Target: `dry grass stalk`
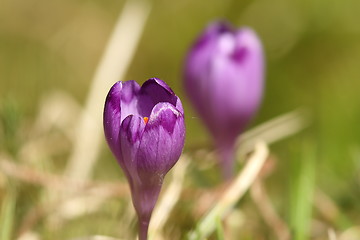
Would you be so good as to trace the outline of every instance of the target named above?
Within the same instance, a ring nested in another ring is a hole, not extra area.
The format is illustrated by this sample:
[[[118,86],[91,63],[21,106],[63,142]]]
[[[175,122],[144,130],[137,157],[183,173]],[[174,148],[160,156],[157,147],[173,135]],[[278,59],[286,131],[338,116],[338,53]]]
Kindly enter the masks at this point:
[[[331,198],[325,194],[322,190],[318,189],[315,192],[314,204],[317,209],[327,221],[331,223],[335,223],[339,215],[339,210],[338,208]]]
[[[74,149],[70,157],[65,174],[72,178],[83,179],[87,179],[91,173],[99,152],[102,135],[102,112],[103,106],[108,89],[117,81],[122,80],[134,55],[150,11],[150,7],[147,1],[135,0],[127,0],[122,12],[119,17],[102,57],[96,70],[82,115],[77,128],[78,131],[75,137]]]
[[[333,231],[335,230],[331,228],[329,229],[328,230],[328,236],[329,240],[337,240],[337,236],[335,231]]]
[[[217,202],[215,206],[211,209],[207,215],[200,220],[198,225],[196,229],[189,235],[189,239],[200,239],[205,238],[211,234],[215,230],[216,226],[217,219],[221,219],[225,218],[231,209],[239,200],[249,188],[252,184],[263,166],[268,155],[268,149],[266,144],[262,142],[258,142],[255,146],[255,151],[250,157],[248,162],[244,168],[237,176],[228,188]]]
[[[58,128],[62,130],[70,140],[74,138],[74,126],[78,119],[79,112],[81,111],[81,108],[74,98],[67,93],[63,91],[58,90],[53,92],[49,93],[44,97],[40,103],[39,109],[34,125],[31,130],[31,136],[48,135],[51,128]]]
[[[72,192],[75,188],[78,193],[77,196],[72,196],[77,198],[81,195],[86,195],[90,198],[100,192],[108,197],[121,196],[128,196],[129,194],[128,186],[124,183],[112,183],[92,181],[78,181],[62,176],[37,171],[31,168],[22,166],[14,163],[7,158],[2,157],[0,161],[0,169],[6,175],[28,183],[37,184],[53,190],[55,189],[65,191],[69,190],[68,186],[72,186]],[[269,131],[271,132],[271,127],[282,130],[279,132],[287,132],[280,129],[287,129],[292,126],[298,127],[289,132],[293,134],[303,129],[306,125],[299,112],[295,111],[296,112],[289,113],[269,121],[249,131],[243,135],[243,141],[252,141],[260,135],[266,136]],[[25,229],[29,229],[40,219],[54,211],[41,211],[43,203],[29,212],[29,216]],[[58,206],[61,202],[66,206],[66,198],[59,201],[55,199],[45,204],[47,209],[54,209],[50,206],[54,205]],[[211,192],[215,197],[216,200],[223,191],[224,186]],[[195,194],[201,195],[209,195],[201,191],[195,191]],[[211,156],[215,157],[213,152],[206,151],[208,156]],[[208,209],[212,202],[207,201],[206,208],[204,209]],[[294,124],[294,122],[303,122],[301,126]],[[191,192],[192,197],[194,193],[194,190],[188,189],[187,192]],[[278,141],[282,137],[286,137],[289,135],[282,135],[277,138]],[[71,197],[68,201],[72,201]]]
[[[74,189],[76,189],[77,193],[89,193],[96,194],[103,193],[107,195],[111,194],[111,196],[123,196],[129,194],[129,189],[127,184],[123,183],[115,183],[95,181],[83,181],[75,180],[62,176],[49,173],[41,172],[28,167],[17,164],[7,158],[8,157],[0,156],[0,171],[4,173],[7,176],[23,181],[27,183],[39,185],[43,187],[53,190],[58,190],[67,191],[70,185]]]
[[[251,194],[252,198],[257,206],[261,215],[266,223],[274,232],[276,236],[276,239],[283,240],[290,240],[290,232],[288,227],[278,215],[269,198],[263,186],[262,181],[258,178],[251,187]]]
[[[356,240],[360,239],[360,226],[352,226],[340,234],[338,238],[340,240]]]
[[[30,231],[22,235],[18,238],[16,239],[19,240],[39,240],[41,239],[39,235],[39,234]]]
[[[105,98],[108,90],[116,81],[123,80],[123,77],[133,57],[144,28],[146,22],[150,12],[150,6],[147,1],[137,0],[127,0],[120,15],[97,68],[95,72],[85,106],[78,124],[75,136],[74,146],[65,170],[65,175],[72,179],[87,180],[92,173],[93,168],[98,157],[102,140],[102,111]],[[68,194],[51,192],[51,196],[56,200],[58,198],[62,199],[71,198],[67,190]],[[56,214],[48,217],[56,222],[62,222],[62,219],[55,219],[63,214]],[[66,209],[67,202],[64,202],[64,206],[59,206],[59,209]],[[72,191],[72,186],[67,187]]]
[[[119,221],[119,223],[118,225],[122,227],[118,229],[131,229],[133,224],[135,224],[137,220],[135,210],[132,202],[129,198],[129,200],[126,207],[123,208],[125,208],[125,212],[122,215]],[[133,232],[131,231],[122,231],[118,233],[122,238],[127,239],[133,239],[135,238]]]
[[[309,125],[309,120],[307,114],[304,110],[294,110],[294,111],[281,115],[266,122],[254,128],[247,131],[238,138],[237,143],[237,147],[238,151],[237,154],[239,157],[243,156],[247,153],[254,148],[254,144],[260,139],[264,141],[268,144],[270,144],[295,134],[299,132],[305,128]]]

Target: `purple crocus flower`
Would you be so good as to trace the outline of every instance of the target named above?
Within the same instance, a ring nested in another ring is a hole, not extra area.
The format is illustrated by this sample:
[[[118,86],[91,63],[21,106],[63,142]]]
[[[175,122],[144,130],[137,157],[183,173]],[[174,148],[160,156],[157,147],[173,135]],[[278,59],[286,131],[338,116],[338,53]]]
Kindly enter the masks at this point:
[[[139,221],[139,240],[147,239],[147,231],[151,215],[161,189],[163,178],[179,159],[184,145],[185,133],[184,116],[182,104],[180,100],[166,83],[159,79],[153,78],[148,80],[140,87],[135,81],[119,82],[115,83],[108,93],[105,104],[104,115],[104,126],[105,136],[109,146],[124,172],[129,182],[132,196],[133,203],[137,213]]]
[[[220,155],[220,164],[222,167],[224,177],[228,178],[232,175],[234,158],[234,147],[236,138],[244,129],[256,112],[261,101],[263,93],[264,71],[264,63],[262,45],[254,31],[248,28],[233,29],[228,23],[220,22],[214,22],[208,26],[189,51],[185,65],[185,88],[190,99],[214,138]]]

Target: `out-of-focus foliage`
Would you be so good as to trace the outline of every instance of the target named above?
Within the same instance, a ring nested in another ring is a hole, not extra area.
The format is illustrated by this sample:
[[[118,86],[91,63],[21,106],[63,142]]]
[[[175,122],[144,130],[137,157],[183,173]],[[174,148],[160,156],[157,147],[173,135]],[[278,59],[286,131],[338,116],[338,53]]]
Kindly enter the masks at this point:
[[[187,129],[186,149],[190,150],[198,146],[212,144],[209,136],[187,100],[182,88],[182,72],[184,57],[188,48],[208,22],[218,18],[227,19],[237,26],[247,25],[255,29],[263,41],[267,61],[266,88],[263,104],[252,126],[299,107],[308,110],[312,125],[303,133],[279,142],[270,147],[277,167],[265,184],[277,210],[287,223],[294,218],[291,214],[295,212],[290,195],[301,190],[289,190],[297,186],[301,189],[300,177],[294,178],[297,173],[306,174],[307,165],[295,171],[293,166],[301,163],[302,158],[310,156],[302,151],[311,150],[311,161],[315,161],[314,191],[318,188],[327,193],[340,212],[340,216],[327,226],[342,231],[352,226],[360,224],[360,174],[360,93],[360,0],[333,1],[323,0],[252,0],[239,1],[233,0],[206,0],[199,1],[187,0],[175,1],[153,0],[151,12],[138,49],[124,80],[135,79],[140,82],[152,77],[164,79],[182,99],[186,113]],[[124,1],[66,0],[0,0],[0,150],[18,159],[27,151],[20,151],[20,145],[31,138],[30,126],[35,122],[38,107],[44,96],[58,90],[66,92],[80,103],[84,103],[96,67],[117,18],[123,6]],[[99,213],[70,221],[60,230],[41,222],[34,229],[46,239],[66,239],[78,236],[95,234],[122,235],[118,232],[130,230],[117,225],[117,219],[126,213],[126,197],[120,200],[114,198],[106,202]],[[238,205],[246,216],[241,239],[260,239],[271,232],[257,214],[254,206],[246,196]],[[60,147],[53,158],[48,158],[38,152],[40,163],[34,164],[41,170],[62,173],[71,139],[56,141],[65,137],[55,129],[52,133],[53,146]],[[31,208],[43,200],[38,187],[16,184],[18,205],[14,214],[15,228]],[[198,216],[193,216],[188,210],[191,200],[187,199],[177,207],[166,226],[165,232],[171,232],[172,222],[176,223],[182,237],[194,227]],[[95,179],[117,181],[123,175],[105,147],[101,159],[96,165]],[[194,169],[189,171],[188,184],[194,186],[209,187],[209,182],[215,182],[213,175],[216,170],[205,170]],[[7,205],[8,193],[4,187],[9,183],[0,176],[0,203]],[[315,208],[310,228],[323,228],[321,214]]]

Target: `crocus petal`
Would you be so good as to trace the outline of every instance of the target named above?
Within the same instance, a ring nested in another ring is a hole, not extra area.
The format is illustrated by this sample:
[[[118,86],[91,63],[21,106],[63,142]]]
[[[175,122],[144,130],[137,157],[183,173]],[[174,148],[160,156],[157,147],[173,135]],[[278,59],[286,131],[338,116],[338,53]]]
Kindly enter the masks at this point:
[[[212,98],[211,89],[211,84],[209,80],[211,76],[212,69],[211,60],[215,54],[218,38],[219,35],[231,31],[231,30],[228,24],[223,22],[214,22],[208,26],[198,39],[189,52],[185,62],[185,86],[187,93],[196,109],[203,118],[203,119],[208,127],[212,122],[212,114],[211,113],[213,108],[210,102]]]
[[[141,137],[143,133],[145,127],[145,123],[143,118],[134,115],[130,115],[125,118],[122,123],[119,136],[120,142],[121,151],[123,160],[119,162],[121,166],[124,170],[130,182],[133,183],[134,181],[139,182],[139,176],[138,176],[136,163],[137,161],[136,157],[140,142]]]
[[[131,115],[139,115],[137,108],[137,95],[141,87],[134,81],[130,81],[124,82],[119,81],[114,84],[110,90],[106,98],[103,117],[104,119],[104,126],[105,136],[110,148],[118,160],[121,161],[121,153],[119,147],[119,135],[120,127],[121,123],[126,116]]]
[[[137,167],[139,175],[143,178],[144,181],[149,181],[149,179],[154,182],[161,183],[164,176],[173,166],[181,155],[185,137],[185,128],[183,114],[179,111],[170,103],[158,103],[152,111],[148,123],[146,124],[139,148],[137,158]]]
[[[263,85],[263,54],[261,44],[255,33],[250,28],[244,28],[235,31],[228,24],[221,22],[210,24],[190,51],[186,60],[185,71],[185,87],[189,96],[198,112],[202,116],[203,120],[215,138],[230,142],[234,140],[239,133],[243,130],[255,113],[261,101]]]
[[[180,99],[175,95],[173,91],[166,83],[159,79],[155,78],[151,78],[144,83],[141,88],[139,96],[139,102],[138,107],[140,112],[142,116],[150,116],[150,114],[155,105],[160,102],[166,102],[170,103],[176,107],[179,111],[183,113],[183,108]]]
[[[251,119],[257,110],[261,100],[263,86],[263,63],[261,50],[261,46],[254,32],[249,29],[241,29],[235,34],[230,33],[219,36],[216,57],[211,58],[211,71],[208,80],[212,89],[211,96],[208,101],[211,106],[211,118],[214,120],[211,122],[213,131],[218,131],[216,135],[224,135],[224,138],[235,138],[244,128]]]
[[[138,99],[137,97],[140,90],[140,86],[139,85],[136,81],[132,80],[124,82],[122,82],[123,88],[122,86],[121,97],[121,122],[122,122],[124,118],[130,115],[140,115],[138,109]]]
[[[119,141],[119,133],[121,121],[121,98],[122,82],[116,82],[112,87],[109,92],[106,98],[104,110],[103,120],[105,136],[109,146],[111,150],[117,159],[121,159],[121,152],[119,146],[120,146]]]
[[[224,21],[215,21],[209,25],[195,43],[193,48],[200,48],[207,44],[211,41],[217,38],[219,34],[221,34],[225,32],[229,32],[233,31],[231,25]]]

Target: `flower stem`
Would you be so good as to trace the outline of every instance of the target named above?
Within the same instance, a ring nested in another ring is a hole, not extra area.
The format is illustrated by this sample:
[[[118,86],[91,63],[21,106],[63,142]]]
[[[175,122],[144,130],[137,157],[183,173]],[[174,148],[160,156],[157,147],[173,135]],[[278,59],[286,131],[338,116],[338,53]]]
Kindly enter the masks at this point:
[[[157,200],[161,189],[161,185],[156,181],[155,183],[150,181],[144,184],[133,185],[132,190],[132,198],[133,202],[138,218],[138,228],[139,240],[148,240],[148,229],[152,213]]]
[[[224,180],[229,180],[233,177],[234,173],[235,148],[234,144],[223,144],[225,143],[218,145],[219,163],[222,172],[222,176]]]
[[[148,233],[149,221],[145,220],[144,220],[140,217],[138,218],[139,234],[139,240],[147,240],[148,238]]]

